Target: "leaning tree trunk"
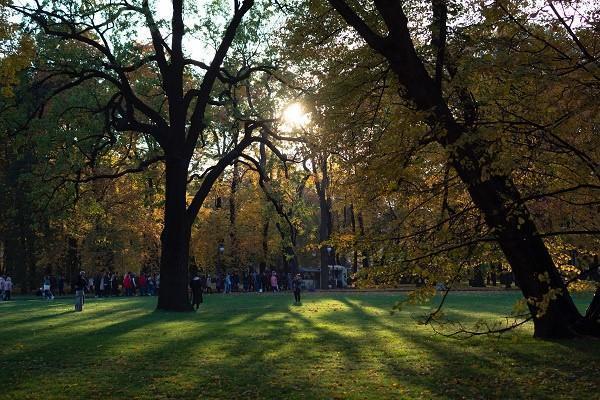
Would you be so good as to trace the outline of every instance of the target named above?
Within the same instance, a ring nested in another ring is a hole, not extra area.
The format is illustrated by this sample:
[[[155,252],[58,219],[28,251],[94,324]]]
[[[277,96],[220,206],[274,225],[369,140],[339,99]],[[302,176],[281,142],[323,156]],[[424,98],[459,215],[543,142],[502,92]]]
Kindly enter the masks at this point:
[[[187,166],[181,157],[168,157],[165,163],[166,184],[164,222],[164,226],[161,236],[161,246],[162,244],[160,271],[161,283],[157,309],[172,311],[188,311],[192,309],[188,295],[188,265],[190,236],[191,232],[186,213]]]
[[[483,214],[488,225],[496,235],[498,243],[515,273],[516,281],[528,303],[529,309],[533,317],[535,338],[561,338],[570,337],[579,330],[578,325],[582,319],[554,262],[537,230],[535,224],[526,207],[521,200],[520,194],[508,176],[493,176],[488,179],[481,179],[482,167],[477,157],[473,157],[472,148],[460,152],[452,164],[467,187],[473,201]]]

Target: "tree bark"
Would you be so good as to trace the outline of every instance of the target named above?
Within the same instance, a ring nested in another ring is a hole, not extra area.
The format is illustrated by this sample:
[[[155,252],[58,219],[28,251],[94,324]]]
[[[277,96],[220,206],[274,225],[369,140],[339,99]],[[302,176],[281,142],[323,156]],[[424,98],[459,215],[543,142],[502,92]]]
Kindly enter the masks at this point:
[[[166,185],[165,200],[164,227],[161,236],[162,247],[160,269],[161,284],[158,301],[157,309],[172,311],[191,311],[192,307],[188,295],[188,270],[189,246],[191,230],[186,215],[187,164],[183,158],[171,156],[166,158],[165,167]]]

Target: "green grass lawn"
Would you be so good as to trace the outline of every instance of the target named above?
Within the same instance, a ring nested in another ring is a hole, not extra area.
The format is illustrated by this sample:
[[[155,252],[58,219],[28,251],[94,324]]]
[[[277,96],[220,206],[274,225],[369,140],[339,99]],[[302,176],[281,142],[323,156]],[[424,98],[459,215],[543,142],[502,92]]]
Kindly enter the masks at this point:
[[[48,302],[38,299],[24,299],[0,304],[0,399],[74,399],[146,398],[251,399],[521,399],[598,399],[600,386],[600,341],[580,340],[550,342],[531,339],[531,325],[500,337],[480,337],[467,340],[456,340],[437,335],[430,328],[416,324],[412,318],[422,309],[418,306],[391,316],[389,310],[400,294],[304,294],[303,306],[292,306],[292,295],[210,295],[198,312],[185,314],[154,312],[156,298],[88,299],[83,313],[74,313],[71,298]],[[515,292],[500,293],[459,293],[449,296],[448,314],[474,320],[480,318],[495,319],[508,312],[519,295]]]

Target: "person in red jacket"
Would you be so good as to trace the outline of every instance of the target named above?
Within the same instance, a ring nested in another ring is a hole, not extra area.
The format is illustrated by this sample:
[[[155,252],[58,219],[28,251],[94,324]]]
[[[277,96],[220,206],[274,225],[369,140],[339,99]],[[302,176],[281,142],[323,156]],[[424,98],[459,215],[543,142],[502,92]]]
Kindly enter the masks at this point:
[[[123,280],[123,287],[125,290],[125,295],[127,296],[131,296],[132,294],[132,284],[131,279],[130,272],[129,272],[125,274]]]
[[[147,280],[146,275],[143,271],[139,276],[138,283],[140,290],[140,296],[146,296],[147,294]]]

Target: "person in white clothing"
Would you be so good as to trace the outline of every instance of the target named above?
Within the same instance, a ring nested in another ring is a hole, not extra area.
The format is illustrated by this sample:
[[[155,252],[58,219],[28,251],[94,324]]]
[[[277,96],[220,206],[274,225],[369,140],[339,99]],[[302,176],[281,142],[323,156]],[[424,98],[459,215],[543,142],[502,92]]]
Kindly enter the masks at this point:
[[[10,276],[7,276],[7,277],[4,283],[4,288],[3,292],[4,300],[7,301],[11,300],[11,296],[12,288],[13,285]]]

